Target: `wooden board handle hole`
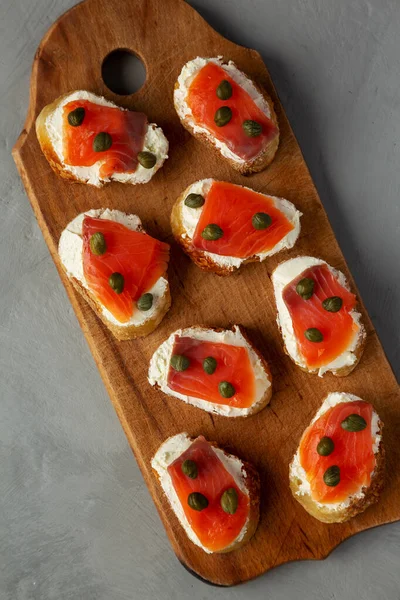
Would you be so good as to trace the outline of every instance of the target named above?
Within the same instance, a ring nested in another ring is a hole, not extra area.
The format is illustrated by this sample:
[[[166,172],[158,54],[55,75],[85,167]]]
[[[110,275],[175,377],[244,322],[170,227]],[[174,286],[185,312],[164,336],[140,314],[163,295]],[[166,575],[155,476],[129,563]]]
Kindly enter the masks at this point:
[[[134,53],[130,50],[124,49],[116,49],[111,52],[104,58],[101,71],[103,80],[106,86],[113,92],[119,95],[130,95],[138,91],[144,84],[146,80],[146,71],[145,66],[141,59]]]

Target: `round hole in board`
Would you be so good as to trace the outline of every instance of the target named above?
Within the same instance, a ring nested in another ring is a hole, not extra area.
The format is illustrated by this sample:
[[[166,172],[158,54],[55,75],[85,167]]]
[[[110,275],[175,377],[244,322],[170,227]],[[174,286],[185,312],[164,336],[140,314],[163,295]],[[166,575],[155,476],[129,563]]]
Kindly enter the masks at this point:
[[[107,87],[113,92],[119,95],[129,95],[135,93],[142,87],[146,80],[146,70],[142,61],[131,51],[124,49],[117,49],[108,54],[105,58],[102,65],[102,78]]]

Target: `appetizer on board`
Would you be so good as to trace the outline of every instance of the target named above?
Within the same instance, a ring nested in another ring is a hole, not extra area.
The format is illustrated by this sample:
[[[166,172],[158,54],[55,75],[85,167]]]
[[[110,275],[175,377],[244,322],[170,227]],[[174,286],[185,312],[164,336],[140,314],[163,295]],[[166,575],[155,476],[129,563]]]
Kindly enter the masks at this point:
[[[206,411],[229,417],[245,417],[258,412],[269,403],[272,393],[272,379],[267,362],[250,342],[241,326],[233,325],[231,329],[221,329],[198,326],[178,330],[171,334],[167,340],[159,346],[151,358],[148,377],[150,384],[167,394]]]
[[[42,150],[54,171],[66,179],[91,184],[98,187],[112,180],[132,184],[147,183],[163,164],[168,156],[168,142],[161,128],[149,123],[144,113],[130,111],[88,91],[79,90],[65,94],[43,109],[36,120],[36,132]]]
[[[356,309],[356,297],[350,290],[344,275],[320,259],[308,256],[300,256],[281,263],[272,274],[272,279],[277,307],[277,322],[283,338],[285,350],[292,360],[303,370],[323,376],[328,371],[337,376],[346,376],[355,368],[361,357],[365,345],[366,335],[360,314]]]
[[[259,475],[251,465],[228,453],[209,442],[202,435],[193,441],[186,433],[180,433],[168,439],[160,446],[151,463],[163,490],[175,514],[185,531],[189,539],[207,553],[226,553],[238,549],[250,540],[256,530],[259,519]]]
[[[103,209],[95,209],[79,215],[68,225],[61,235],[58,248],[60,260],[71,282],[117,339],[122,340],[131,339],[151,333],[161,321],[168,310],[171,302],[167,272],[169,257],[169,245],[153,238],[145,233],[138,216],[126,214],[117,210]]]
[[[263,170],[272,162],[279,144],[279,128],[272,101],[267,93],[258,86],[231,61],[225,62],[222,57],[206,58],[197,57],[184,65],[175,85],[174,96],[174,105],[183,126],[195,137],[207,143],[217,150],[236,170],[245,175]]]
[[[382,442],[382,431],[383,425],[372,405],[351,394],[343,393],[330,393],[308,427],[303,434],[297,451],[290,466],[290,485],[294,498],[313,516],[322,522],[331,523],[343,522],[362,512],[369,506],[377,501],[384,484],[384,450]]]
[[[261,261],[284,249],[293,248],[300,233],[300,220],[301,214],[292,203],[286,200],[256,192],[246,187],[212,179],[203,179],[192,184],[183,192],[174,205],[171,216],[171,227],[176,240],[195,263],[202,269],[211,271],[219,275],[228,275],[235,271],[244,263]]]

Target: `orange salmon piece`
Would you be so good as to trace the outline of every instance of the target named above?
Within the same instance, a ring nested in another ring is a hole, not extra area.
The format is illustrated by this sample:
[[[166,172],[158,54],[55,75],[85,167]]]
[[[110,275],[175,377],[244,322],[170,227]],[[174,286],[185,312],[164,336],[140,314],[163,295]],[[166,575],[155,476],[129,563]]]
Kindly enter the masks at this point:
[[[89,287],[99,302],[109,310],[117,320],[123,323],[129,321],[133,314],[135,301],[143,294],[150,290],[157,280],[166,273],[169,259],[169,245],[159,241],[144,233],[132,230],[117,222],[85,216],[82,229],[83,237],[83,267],[84,275]],[[90,239],[93,234],[98,232],[102,233],[106,243],[106,252],[99,256],[92,254],[90,247]],[[110,287],[109,278],[114,273],[121,273],[124,278],[124,287],[122,293],[118,294]]]
[[[373,449],[373,442],[371,430],[372,407],[369,403],[360,401],[339,403],[325,413],[304,432],[300,445],[300,462],[305,471],[311,486],[312,499],[322,503],[334,503],[343,501],[353,494],[359,491],[361,486],[369,486],[376,461]],[[361,415],[368,425],[361,431],[353,432],[343,429],[340,424],[351,414]],[[340,482],[334,487],[327,486],[322,477],[328,468],[334,465],[340,468]],[[334,451],[329,456],[320,456],[317,451],[318,442],[325,436],[331,438],[334,444]]]
[[[220,255],[241,258],[247,258],[259,253],[268,251],[275,247],[294,227],[287,217],[276,207],[272,198],[240,186],[225,182],[214,181],[208,193],[193,238],[193,247]],[[215,224],[222,228],[223,233],[222,237],[216,240],[207,240],[202,237],[202,232],[208,224]],[[252,223],[252,218],[257,213],[267,213],[273,221],[267,228],[260,230],[255,228]]]
[[[255,158],[279,132],[272,121],[260,110],[251,97],[241,86],[236,83],[222,67],[214,63],[207,63],[194,78],[189,88],[186,100],[191,110],[196,124],[204,127],[213,134],[215,138],[226,144],[231,151],[245,161]],[[229,123],[221,127],[217,126],[214,120],[215,112],[223,106],[228,106],[232,112],[232,117]],[[256,137],[250,137],[245,134],[242,125],[245,120],[257,121],[262,127],[262,133]],[[222,80],[228,81],[232,87],[232,96],[227,100],[220,100],[215,92]]]
[[[176,336],[172,354],[185,355],[190,361],[190,366],[184,371],[176,371],[171,365],[168,374],[168,386],[173,390],[179,393],[219,404],[240,408],[246,408],[251,406],[255,399],[255,377],[246,348],[220,343],[216,343],[194,339],[189,337],[182,337]],[[221,381],[227,381],[235,387],[235,394],[230,398],[224,398],[219,392],[218,386]],[[203,368],[203,360],[207,357],[213,357],[217,362],[217,366],[213,374],[206,373]]]
[[[291,317],[298,347],[309,368],[318,368],[328,364],[343,353],[348,347],[359,328],[350,314],[356,303],[356,297],[341,285],[326,265],[318,265],[307,269],[292,281],[284,288],[282,296]],[[311,298],[307,300],[303,299],[296,291],[297,283],[304,278],[311,278],[314,282],[314,292]],[[324,309],[322,304],[325,299],[336,296],[340,297],[344,303],[338,312],[330,312]],[[310,328],[316,328],[323,334],[323,340],[319,342],[309,341],[305,336],[305,331]]]
[[[132,172],[136,170],[138,162],[137,157],[138,152],[142,150],[148,122],[145,114],[96,104],[86,100],[76,100],[65,104],[63,114],[63,142],[64,162],[69,165],[90,167],[100,160],[104,162],[100,169],[100,177],[109,178],[113,173]],[[112,145],[108,150],[97,152],[93,150],[93,142],[97,134],[103,132],[110,134],[112,139]],[[73,128],[68,122],[68,113],[80,107],[84,108],[85,114],[82,124]]]
[[[213,552],[223,550],[233,542],[238,536],[246,522],[249,514],[249,497],[240,490],[232,476],[226,469],[211,445],[200,435],[187,450],[168,467],[170,477],[184,512],[191,527],[203,546]],[[234,488],[238,496],[238,506],[235,514],[227,514],[222,508],[220,503],[222,494],[229,488]],[[208,507],[200,511],[192,509],[188,504],[188,495],[194,492],[198,492],[204,495],[208,501]],[[182,472],[182,463],[186,460],[192,460],[197,464],[198,474],[196,479],[191,479]]]

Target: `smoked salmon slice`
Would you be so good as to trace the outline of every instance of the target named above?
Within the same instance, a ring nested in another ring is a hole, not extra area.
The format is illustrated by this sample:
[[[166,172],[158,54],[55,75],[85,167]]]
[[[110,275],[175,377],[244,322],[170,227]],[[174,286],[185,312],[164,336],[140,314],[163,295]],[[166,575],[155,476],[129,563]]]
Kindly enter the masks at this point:
[[[321,367],[330,363],[348,349],[352,341],[359,331],[359,327],[350,314],[356,304],[356,297],[339,283],[326,264],[309,267],[286,286],[283,291],[282,296],[291,318],[296,339],[299,349],[308,367],[313,368]],[[297,285],[304,280],[311,280],[313,284],[312,295],[308,298],[299,294]]]
[[[247,91],[235,82],[223,68],[217,64],[209,61],[195,76],[189,88],[186,101],[192,113],[195,123],[206,128],[217,139],[225,144],[236,155],[244,161],[249,161],[261,153],[271,139],[277,135],[277,129],[272,121],[258,107]],[[216,112],[223,107],[229,107],[232,115],[230,121],[222,126],[217,126],[215,120]],[[253,137],[246,134],[243,125],[245,121],[254,121],[261,126],[261,133]],[[225,100],[221,100],[217,94],[217,90],[222,81],[229,82],[232,92],[231,96]]]
[[[248,353],[247,348],[221,343],[217,343],[186,337],[175,336],[171,362],[168,374],[168,385],[170,389],[184,395],[198,398],[218,404],[223,404],[239,408],[249,408],[255,400],[255,377]],[[184,357],[183,370],[174,368],[174,357]],[[211,360],[212,367],[206,371],[203,363],[207,358]]]
[[[242,491],[217,455],[212,445],[201,436],[192,443],[188,449],[171,464],[167,468],[174,488],[190,526],[203,546],[211,552],[217,552],[225,549],[235,541],[248,520],[250,508],[249,497]],[[236,509],[232,514],[224,511],[222,498],[227,489],[232,494],[236,495],[237,503]],[[198,502],[197,509],[193,508],[193,503],[190,498],[192,494],[196,496],[201,495],[202,504]],[[184,466],[185,461],[193,461],[194,465],[189,463],[192,468],[189,472]]]
[[[315,501],[323,503],[337,503],[345,500],[360,490],[362,486],[369,487],[376,462],[373,446],[372,430],[371,429],[372,407],[369,403],[361,401],[341,402],[328,410],[313,423],[305,432],[300,443],[300,464],[304,469],[311,488],[312,497]],[[354,414],[362,418],[361,422],[363,429],[346,427],[346,422],[351,414],[354,423]],[[321,455],[317,450],[323,437],[325,444],[325,455]],[[326,442],[327,437],[330,441]]]
[[[85,216],[82,229],[83,243],[83,270],[87,284],[100,303],[109,310],[118,321],[122,323],[129,321],[133,313],[136,300],[151,289],[158,279],[166,273],[169,259],[169,245],[153,238],[147,234],[139,231],[134,231],[117,222]],[[93,253],[91,245],[92,236],[100,233],[103,237],[105,244],[105,252],[99,255]],[[111,286],[110,281],[111,275],[119,275],[118,280],[123,285],[117,291]]]
[[[138,164],[137,155],[143,148],[145,134],[147,130],[148,122],[145,114],[101,105],[85,100],[74,100],[65,105],[63,111],[63,146],[64,162],[69,165],[89,167],[101,160],[100,177],[106,179],[114,173],[134,172]],[[84,116],[81,124],[73,126],[69,123],[68,116],[77,109],[84,109]],[[95,151],[95,138],[100,134],[106,134],[110,136],[104,150]]]
[[[241,258],[248,258],[259,253],[270,251],[290,232],[294,229],[293,223],[276,206],[272,198],[256,192],[248,188],[221,181],[213,181],[205,201],[193,238],[193,244],[194,248],[220,255]],[[222,235],[217,239],[205,239],[204,231],[210,224],[218,226],[222,231]],[[264,228],[259,229],[255,227],[254,222],[255,215],[267,215],[263,218],[269,218]]]

